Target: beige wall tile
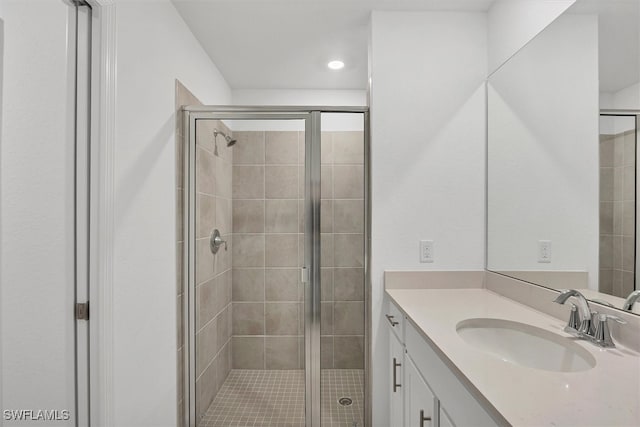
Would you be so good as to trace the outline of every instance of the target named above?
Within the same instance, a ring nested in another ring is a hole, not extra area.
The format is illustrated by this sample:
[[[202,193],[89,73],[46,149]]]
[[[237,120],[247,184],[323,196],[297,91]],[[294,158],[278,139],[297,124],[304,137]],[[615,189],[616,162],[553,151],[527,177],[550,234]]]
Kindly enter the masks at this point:
[[[217,389],[220,390],[229,373],[230,369],[231,355],[230,349],[232,344],[229,341],[223,349],[219,354],[217,358],[215,363],[217,372],[216,373]]]
[[[268,267],[296,267],[298,262],[298,234],[268,234],[266,237],[265,251],[266,265]]]
[[[624,159],[623,163],[626,165],[631,165],[635,166],[636,158],[636,143],[635,139],[636,139],[634,132],[631,131],[624,134]]]
[[[636,180],[635,171],[635,166],[625,166],[623,170],[623,200],[635,200],[635,184]]]
[[[622,269],[626,271],[633,271],[635,268],[635,237],[622,237]]]
[[[265,194],[266,198],[275,199],[296,199],[298,196],[298,166],[265,166]]]
[[[600,167],[600,201],[614,201],[613,195],[614,179],[614,168],[606,168]]]
[[[321,199],[334,199],[334,170],[333,166],[329,165],[321,165]]]
[[[617,202],[613,202],[613,234],[617,234],[619,235],[623,233],[624,213],[624,202],[620,201],[615,201]]]
[[[216,300],[217,282],[216,284],[217,278],[213,278],[196,287],[196,323],[198,330],[217,315],[218,309]]]
[[[613,236],[600,236],[600,246],[599,244],[600,252],[599,250],[600,268],[603,269],[613,269]]]
[[[332,233],[334,230],[334,200],[321,200],[321,214],[320,227],[321,233]]]
[[[295,269],[277,269],[267,268],[265,272],[265,297],[267,301],[298,301],[298,293],[300,274],[299,270]]]
[[[215,195],[216,187],[216,163],[214,155],[200,148],[198,148],[196,152],[196,192],[204,193],[212,195]]]
[[[334,369],[364,369],[364,336],[336,336],[334,339]]]
[[[334,257],[335,251],[334,242],[335,238],[334,234],[328,233],[321,233],[321,267],[333,267],[335,261]]]
[[[364,195],[364,170],[363,166],[342,166],[336,165],[334,168],[334,197],[337,199],[349,198],[356,199],[363,199]]]
[[[615,167],[613,170],[613,201],[624,201],[623,193],[624,185],[623,186],[624,167]]]
[[[229,317],[227,312],[231,306],[227,306],[223,311],[221,311],[216,320],[217,326],[217,352],[220,352],[224,346],[228,344],[232,334],[231,325],[229,321]]]
[[[223,198],[216,198],[216,204],[215,225],[221,232],[223,234],[231,234],[232,230],[232,203],[231,199]]]
[[[633,236],[635,233],[635,218],[636,214],[635,209],[635,201],[628,201],[622,203],[622,228],[621,233],[626,236]]]
[[[613,163],[614,145],[613,140],[607,139],[599,143],[600,155],[600,167],[612,167]]]
[[[622,238],[621,236],[613,236],[613,268],[621,270],[623,265],[622,262],[623,258],[622,257],[623,253]]]
[[[207,410],[217,393],[217,383],[216,374],[217,376],[216,364],[214,363],[208,368],[196,382],[196,394],[198,397],[198,408],[197,412],[202,415]]]
[[[628,296],[630,293],[634,291],[634,272],[624,271],[622,274],[622,278],[621,295],[624,297]]]
[[[333,301],[334,297],[334,268],[321,268],[321,301]]]
[[[285,200],[281,199],[274,200],[265,200],[265,231],[268,233],[294,233],[298,232],[298,200],[296,199]]]
[[[337,233],[363,233],[364,229],[364,200],[334,200],[334,231]]]
[[[233,200],[232,206],[233,214],[233,222],[234,232],[239,233],[260,233],[264,232],[265,212],[265,200]]]
[[[196,335],[196,350],[197,354],[196,363],[196,370],[198,377],[204,370],[215,356],[217,348],[217,325],[215,319],[205,325]]]
[[[264,320],[265,318],[264,303],[242,302],[233,302],[233,308],[232,319],[233,317],[232,331],[234,335],[264,335]]]
[[[346,131],[342,132],[333,132],[333,140],[334,164],[354,163],[359,164],[364,164],[364,134],[360,131]]]
[[[230,199],[232,198],[232,174],[233,176],[232,169],[233,169],[231,163],[219,157],[216,157],[216,190],[215,194],[219,197]]]
[[[215,151],[214,142],[213,129],[218,127],[218,120],[197,120],[196,123],[196,145],[201,147],[212,153]]]
[[[232,293],[233,301],[264,301],[265,289],[265,273],[263,268],[255,269],[250,269],[234,268],[232,276]]]
[[[233,169],[232,194],[233,199],[263,199],[265,194],[264,190],[265,176],[264,166],[256,166],[234,165]]]
[[[234,132],[233,136],[237,141],[233,148],[233,160],[234,164],[264,164],[265,154],[265,137],[264,132],[260,131],[259,132],[241,131],[239,132]]]
[[[265,365],[266,369],[299,369],[298,356],[298,337],[265,337]]]
[[[197,285],[213,277],[214,270],[213,255],[210,250],[208,238],[196,239],[196,258],[195,262],[196,270],[195,275]]]
[[[233,236],[233,267],[260,267],[265,265],[265,236],[260,234],[251,234],[245,235],[237,234]]]
[[[232,339],[232,365],[234,369],[264,369],[264,337],[242,337],[234,336]]]
[[[298,303],[267,302],[265,305],[265,330],[267,335],[297,335],[298,331]]]
[[[298,152],[299,148],[298,143],[298,131],[270,131],[265,133],[265,164],[298,164]]]
[[[333,132],[321,132],[321,163],[325,163],[329,164],[333,163],[334,159],[333,154]]]
[[[217,211],[216,206],[216,198],[206,194],[198,194],[196,200],[196,238],[204,238],[208,237],[216,225],[217,227],[216,215]]]
[[[600,234],[613,234],[613,217],[614,213],[613,202],[600,202],[600,217],[599,215],[600,222]]]
[[[333,335],[334,331],[334,306],[333,302],[321,302],[321,335]]]
[[[337,234],[334,236],[335,252],[335,267],[363,267],[364,249],[363,234]]]
[[[364,269],[360,268],[336,268],[334,271],[334,297],[336,301],[364,301]]]
[[[599,284],[599,292],[608,294],[612,294],[613,290],[613,270],[609,269],[600,269],[598,278]]]
[[[335,335],[359,335],[364,334],[364,304],[361,300],[360,302],[334,302],[334,323],[333,327]]]
[[[333,369],[334,366],[333,362],[334,344],[334,336],[321,336],[321,369]]]

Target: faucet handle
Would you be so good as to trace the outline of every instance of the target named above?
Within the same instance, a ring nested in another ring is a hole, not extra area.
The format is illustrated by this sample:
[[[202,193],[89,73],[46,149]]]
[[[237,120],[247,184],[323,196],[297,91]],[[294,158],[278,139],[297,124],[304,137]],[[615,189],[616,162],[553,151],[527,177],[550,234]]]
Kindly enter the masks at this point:
[[[577,306],[571,302],[571,310],[569,320],[567,324],[564,329],[565,332],[575,335],[578,335],[579,331],[582,321],[578,312]]]
[[[594,333],[592,340],[598,345],[602,347],[607,347],[611,348],[616,347],[612,339],[608,323],[608,319],[613,320],[621,324],[625,324],[628,323],[618,316],[606,314],[597,314],[597,320]]]

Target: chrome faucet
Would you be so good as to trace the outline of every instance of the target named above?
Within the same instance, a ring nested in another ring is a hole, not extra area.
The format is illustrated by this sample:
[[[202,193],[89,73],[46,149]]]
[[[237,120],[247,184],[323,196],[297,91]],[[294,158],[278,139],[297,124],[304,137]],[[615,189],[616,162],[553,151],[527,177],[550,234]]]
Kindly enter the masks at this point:
[[[560,293],[553,302],[560,304],[564,304],[571,296],[575,297],[578,304],[579,313],[572,308],[572,314],[569,324],[565,327],[565,331],[581,337],[586,337],[591,336],[591,324],[592,314],[586,298],[579,291],[571,289],[572,290],[561,290]]]
[[[626,323],[624,320],[616,316],[591,312],[587,299],[578,290],[561,290],[554,302],[559,304],[563,304],[571,297],[575,297],[578,305],[572,304],[570,318],[568,323],[564,330],[580,338],[586,339],[595,344],[601,347],[616,347],[611,337],[608,321],[613,320],[622,324]],[[640,297],[639,291],[636,300]]]
[[[634,304],[635,303],[640,299],[640,290],[636,290],[630,293],[630,294],[625,301],[623,305],[623,310],[630,311],[631,311]]]

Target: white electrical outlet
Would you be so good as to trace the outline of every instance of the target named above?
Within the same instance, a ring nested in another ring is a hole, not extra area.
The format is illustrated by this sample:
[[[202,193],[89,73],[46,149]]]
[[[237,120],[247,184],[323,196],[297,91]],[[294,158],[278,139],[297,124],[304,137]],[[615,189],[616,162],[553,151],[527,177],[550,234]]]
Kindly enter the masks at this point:
[[[551,240],[538,240],[538,263],[551,263]]]
[[[433,240],[420,240],[420,263],[434,263],[434,244]]]

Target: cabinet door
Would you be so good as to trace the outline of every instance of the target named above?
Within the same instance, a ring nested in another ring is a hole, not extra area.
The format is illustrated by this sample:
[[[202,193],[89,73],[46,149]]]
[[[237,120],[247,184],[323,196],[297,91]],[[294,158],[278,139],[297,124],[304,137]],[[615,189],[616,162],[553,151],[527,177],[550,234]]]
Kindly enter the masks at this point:
[[[404,415],[404,409],[403,405],[404,397],[403,375],[404,367],[404,347],[393,333],[390,333],[390,359],[389,373],[390,395],[390,423],[391,427],[404,427],[403,417]]]
[[[437,401],[434,395],[421,376],[408,354],[405,358],[405,379],[405,425],[408,427],[437,427],[435,420],[437,411]]]

